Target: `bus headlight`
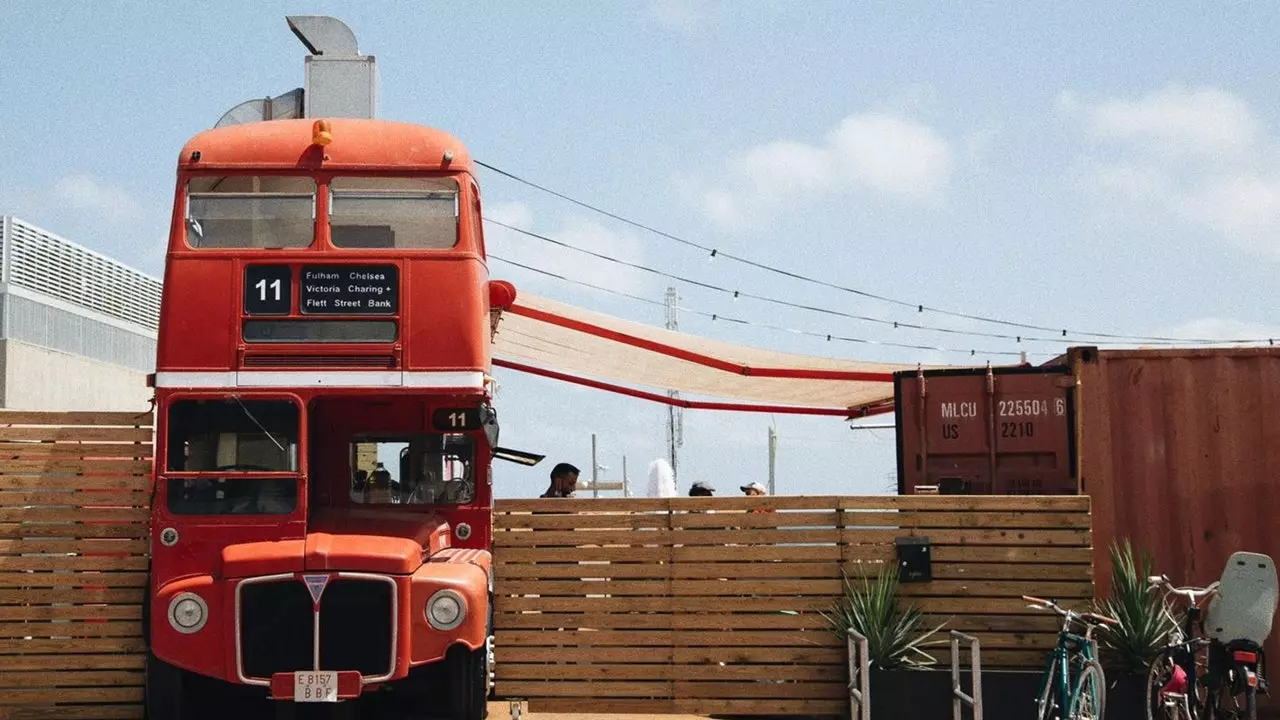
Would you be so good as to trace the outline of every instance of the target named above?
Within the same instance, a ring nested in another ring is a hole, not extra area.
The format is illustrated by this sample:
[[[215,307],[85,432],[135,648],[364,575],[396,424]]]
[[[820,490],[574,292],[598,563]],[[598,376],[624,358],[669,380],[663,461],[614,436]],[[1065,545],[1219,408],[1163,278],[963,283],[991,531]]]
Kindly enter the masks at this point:
[[[169,605],[168,614],[169,621],[174,630],[184,634],[192,634],[203,628],[208,618],[208,612],[206,603],[200,596],[189,592],[179,594],[172,599]]]
[[[465,600],[456,592],[448,589],[442,589],[433,595],[426,604],[425,612],[426,618],[431,626],[437,630],[446,631],[457,628],[465,620],[466,614]]]

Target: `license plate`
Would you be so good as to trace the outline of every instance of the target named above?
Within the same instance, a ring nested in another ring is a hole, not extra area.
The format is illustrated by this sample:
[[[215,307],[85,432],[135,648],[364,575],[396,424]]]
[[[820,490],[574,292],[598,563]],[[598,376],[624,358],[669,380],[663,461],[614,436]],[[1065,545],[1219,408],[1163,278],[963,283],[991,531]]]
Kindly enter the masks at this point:
[[[301,671],[295,673],[294,684],[294,702],[338,702],[338,673],[334,671]]]

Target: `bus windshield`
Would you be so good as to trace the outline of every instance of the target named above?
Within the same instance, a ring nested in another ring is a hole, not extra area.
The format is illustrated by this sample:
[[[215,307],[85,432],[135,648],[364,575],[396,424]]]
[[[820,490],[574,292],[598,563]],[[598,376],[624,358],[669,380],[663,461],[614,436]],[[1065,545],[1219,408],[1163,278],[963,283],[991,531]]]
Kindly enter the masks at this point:
[[[178,472],[298,472],[299,407],[293,402],[288,400],[241,400],[237,398],[178,400],[169,407],[166,470]]]
[[[166,482],[167,508],[176,515],[275,515],[292,513],[298,506],[299,480],[295,477],[282,478],[278,476],[252,477],[256,473],[298,472],[299,408],[289,400],[243,400],[234,397],[227,399],[178,400],[169,407],[165,466],[169,472],[201,472],[199,477],[169,477]]]
[[[458,239],[458,185],[453,179],[405,178],[377,178],[340,176],[333,178],[330,187],[329,221],[332,241],[335,247],[347,249],[447,249],[456,246]]]
[[[305,248],[313,243],[316,212],[316,183],[313,178],[301,176],[197,176],[188,182],[186,224],[188,245],[197,249],[253,248],[264,249]]]

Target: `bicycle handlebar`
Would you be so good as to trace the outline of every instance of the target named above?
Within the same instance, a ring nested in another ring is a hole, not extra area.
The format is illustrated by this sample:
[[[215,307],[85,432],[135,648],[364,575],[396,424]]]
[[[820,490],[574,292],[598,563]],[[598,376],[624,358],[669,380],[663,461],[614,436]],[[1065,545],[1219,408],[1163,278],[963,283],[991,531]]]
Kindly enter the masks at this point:
[[[1193,605],[1197,606],[1201,600],[1217,592],[1220,582],[1216,581],[1203,588],[1191,586],[1174,586],[1166,575],[1148,576],[1148,583],[1152,589],[1162,586],[1166,589],[1166,594],[1174,594],[1184,597]]]
[[[1037,604],[1043,609],[1051,609],[1060,615],[1067,617],[1073,617],[1085,620],[1090,620],[1105,624],[1116,625],[1122,624],[1118,620],[1090,612],[1078,612],[1069,610],[1062,608],[1053,601],[1032,596],[1022,595],[1022,599],[1028,602]]]

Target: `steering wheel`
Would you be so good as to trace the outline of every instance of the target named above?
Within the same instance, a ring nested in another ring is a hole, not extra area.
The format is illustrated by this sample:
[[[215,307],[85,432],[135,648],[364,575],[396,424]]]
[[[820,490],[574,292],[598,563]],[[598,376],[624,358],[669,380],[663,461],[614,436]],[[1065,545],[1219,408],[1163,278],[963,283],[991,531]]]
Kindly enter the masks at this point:
[[[214,468],[214,471],[219,471],[242,470],[249,471],[272,472],[271,468],[263,466],[248,464],[230,464],[232,465],[219,466]]]

